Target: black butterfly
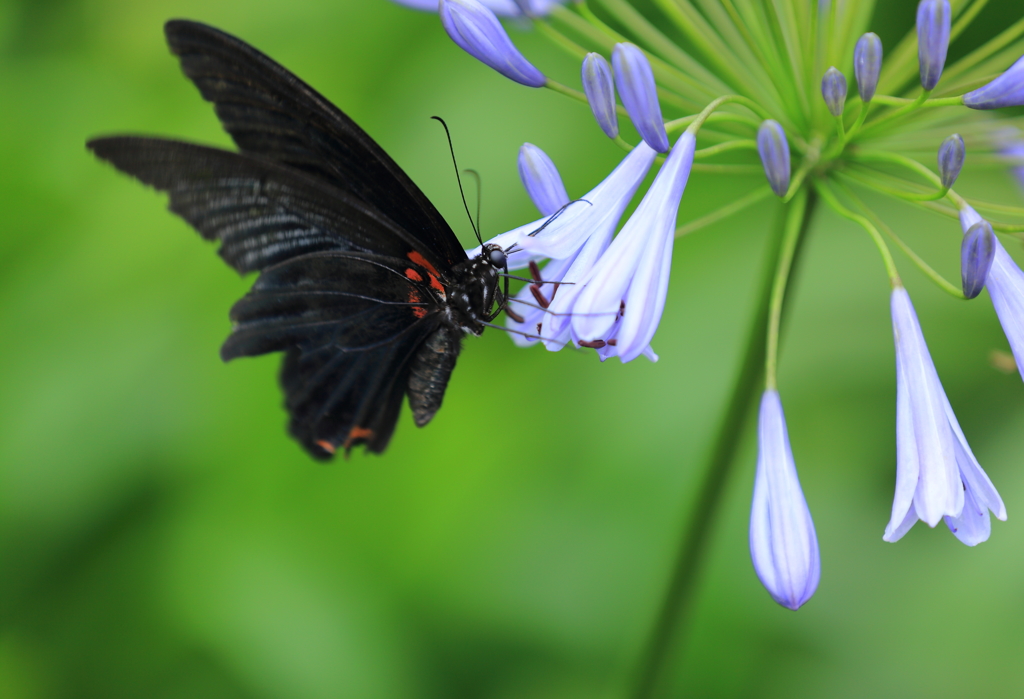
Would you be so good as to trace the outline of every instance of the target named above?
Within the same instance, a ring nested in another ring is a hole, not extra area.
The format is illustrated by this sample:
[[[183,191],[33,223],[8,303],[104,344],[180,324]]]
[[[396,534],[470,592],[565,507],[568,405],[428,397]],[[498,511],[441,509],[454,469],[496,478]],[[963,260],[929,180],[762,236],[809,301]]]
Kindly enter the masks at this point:
[[[206,239],[220,241],[219,255],[240,273],[260,272],[251,290],[231,310],[233,330],[220,351],[224,360],[284,350],[281,378],[292,434],[315,458],[330,459],[337,449],[363,444],[372,452],[383,452],[392,436],[404,393],[408,396],[417,426],[427,425],[439,408],[465,333],[479,335],[506,305],[508,290],[499,288],[499,269],[507,273],[506,254],[499,245],[486,245],[477,257],[469,259],[449,226],[428,199],[386,153],[346,115],[287,70],[237,38],[195,21],[171,20],[164,27],[169,46],[240,149],[238,153],[160,138],[121,136],[93,139],[86,144],[96,155],[148,185],[170,194],[169,209],[184,218]]]

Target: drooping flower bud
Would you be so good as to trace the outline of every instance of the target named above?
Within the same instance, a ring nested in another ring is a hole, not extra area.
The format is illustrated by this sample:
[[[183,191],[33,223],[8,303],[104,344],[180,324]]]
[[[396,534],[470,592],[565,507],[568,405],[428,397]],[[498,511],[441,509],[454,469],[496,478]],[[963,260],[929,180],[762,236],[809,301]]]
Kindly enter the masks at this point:
[[[940,79],[945,64],[950,37],[951,21],[951,12],[949,0],[921,0],[918,6],[916,20],[921,86],[927,91],[934,89]]]
[[[947,189],[952,187],[961,171],[965,157],[965,146],[962,137],[958,134],[952,134],[943,141],[938,151],[938,167],[942,186]]]
[[[883,51],[881,39],[875,34],[870,32],[863,35],[856,44],[854,54],[854,70],[860,96],[865,104],[869,103],[874,96],[878,82],[882,63]]]
[[[493,12],[477,0],[440,0],[439,13],[444,29],[456,44],[471,55],[511,80],[530,87],[542,87],[546,82],[546,77],[518,51]]]
[[[669,141],[662,117],[653,71],[647,58],[637,46],[627,43],[619,43],[613,48],[612,63],[614,69],[615,83],[624,106],[638,132],[646,143],[656,151],[664,153],[669,150]]]
[[[762,122],[758,131],[757,142],[758,150],[766,176],[774,193],[780,197],[786,196],[789,186],[791,169],[788,142],[782,127],[777,121],[768,119]]]
[[[963,292],[967,299],[972,299],[979,295],[985,284],[995,254],[996,240],[992,227],[987,221],[981,220],[970,227],[963,239],[961,251],[961,268]]]
[[[843,114],[845,101],[847,93],[847,84],[845,76],[834,67],[830,67],[823,77],[821,84],[822,95],[830,113],[837,117]]]
[[[964,95],[963,102],[966,106],[975,109],[993,109],[1016,106],[1024,106],[1024,55],[1007,70],[994,80],[982,87]]]
[[[593,114],[600,127],[609,138],[614,138],[619,134],[616,110],[614,86],[611,67],[602,55],[595,53],[589,53],[583,60],[581,72],[582,84]]]
[[[549,217],[570,201],[559,173],[554,163],[544,151],[531,143],[524,143],[519,150],[518,169],[523,184],[528,194],[542,215]]]

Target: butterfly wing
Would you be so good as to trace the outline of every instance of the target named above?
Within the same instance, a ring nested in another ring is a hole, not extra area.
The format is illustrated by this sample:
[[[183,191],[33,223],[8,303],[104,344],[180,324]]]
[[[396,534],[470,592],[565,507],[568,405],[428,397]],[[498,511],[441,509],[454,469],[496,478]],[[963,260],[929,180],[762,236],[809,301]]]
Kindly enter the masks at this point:
[[[251,291],[232,308],[233,332],[221,349],[224,360],[283,349],[286,353],[280,376],[291,418],[290,431],[317,458],[329,458],[338,449],[365,443],[370,451],[381,452],[387,445],[395,425],[413,360],[424,341],[440,326],[440,307],[429,288],[408,278],[400,270],[404,261],[361,253],[321,252],[292,259],[263,271]]]
[[[232,309],[233,331],[221,349],[224,360],[282,350],[286,352],[282,375],[292,432],[315,457],[328,459],[335,449],[365,443],[371,451],[384,451],[394,427],[414,355],[441,322],[443,288],[431,263],[419,255],[409,233],[367,203],[294,169],[265,159],[168,140],[136,137],[94,139],[88,145],[98,156],[149,185],[170,195],[170,209],[190,222],[206,239],[221,241],[220,255],[239,272],[262,271],[252,289]]]
[[[400,167],[348,116],[282,66],[239,39],[201,23],[173,19],[165,24],[165,33],[172,52],[178,56],[184,73],[195,83],[204,98],[212,103],[225,129],[244,153],[262,156],[303,171],[387,213],[392,220],[420,243],[418,249],[442,271],[466,260],[466,254],[443,217]]]

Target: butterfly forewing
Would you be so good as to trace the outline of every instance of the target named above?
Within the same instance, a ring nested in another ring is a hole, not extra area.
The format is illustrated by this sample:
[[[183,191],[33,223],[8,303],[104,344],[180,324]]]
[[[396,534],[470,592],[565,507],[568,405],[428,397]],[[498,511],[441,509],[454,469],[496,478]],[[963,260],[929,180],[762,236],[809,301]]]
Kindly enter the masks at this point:
[[[204,238],[220,242],[219,255],[239,272],[261,272],[251,291],[231,308],[232,331],[221,350],[224,359],[284,351],[281,379],[292,434],[312,454],[321,459],[363,443],[372,452],[384,451],[394,430],[403,396],[408,393],[417,425],[427,424],[439,408],[465,332],[480,333],[496,290],[497,272],[482,256],[469,260],[446,222],[409,178],[353,121],[299,79],[252,47],[216,29],[177,19],[165,25],[167,37],[187,76],[196,83],[242,151],[237,153],[164,139],[127,136],[94,139],[87,144],[100,158],[170,196],[169,208],[196,228]]]
[[[179,57],[183,71],[196,85],[204,98],[212,103],[224,127],[242,151],[270,158],[313,175],[387,212],[392,219],[450,267],[467,258],[454,233],[434,206],[393,160],[371,138],[345,114],[300,79],[261,52],[234,37],[209,26],[185,20],[171,20],[164,27],[171,50]]]

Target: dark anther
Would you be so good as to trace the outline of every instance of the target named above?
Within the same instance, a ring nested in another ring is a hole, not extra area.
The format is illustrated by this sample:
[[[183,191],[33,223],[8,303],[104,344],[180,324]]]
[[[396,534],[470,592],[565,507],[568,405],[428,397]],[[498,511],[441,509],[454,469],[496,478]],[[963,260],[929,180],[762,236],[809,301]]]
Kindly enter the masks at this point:
[[[611,339],[606,342],[610,346],[616,346],[617,344],[617,339]]]
[[[514,321],[521,324],[525,322],[525,319],[520,315],[511,309],[510,307],[506,306],[504,310],[505,310],[506,315]]]
[[[529,263],[529,269],[532,277],[534,281],[539,283],[543,282],[538,265],[537,265],[536,261],[532,260]]]
[[[625,309],[625,305],[624,301],[620,301],[620,307],[619,311],[620,315],[624,316]]]
[[[540,334],[541,332],[542,327],[542,323],[537,323],[536,329],[537,327],[537,333]]]
[[[554,285],[551,296],[551,300],[553,301],[558,289],[560,285],[560,282],[555,282]]]
[[[597,349],[605,348],[606,342],[603,340],[598,339],[593,341],[579,341],[578,345],[585,347]]]
[[[535,284],[531,284],[529,288],[532,294],[538,303],[543,309],[547,309],[549,305],[549,301],[543,295],[540,290],[540,287]]]

